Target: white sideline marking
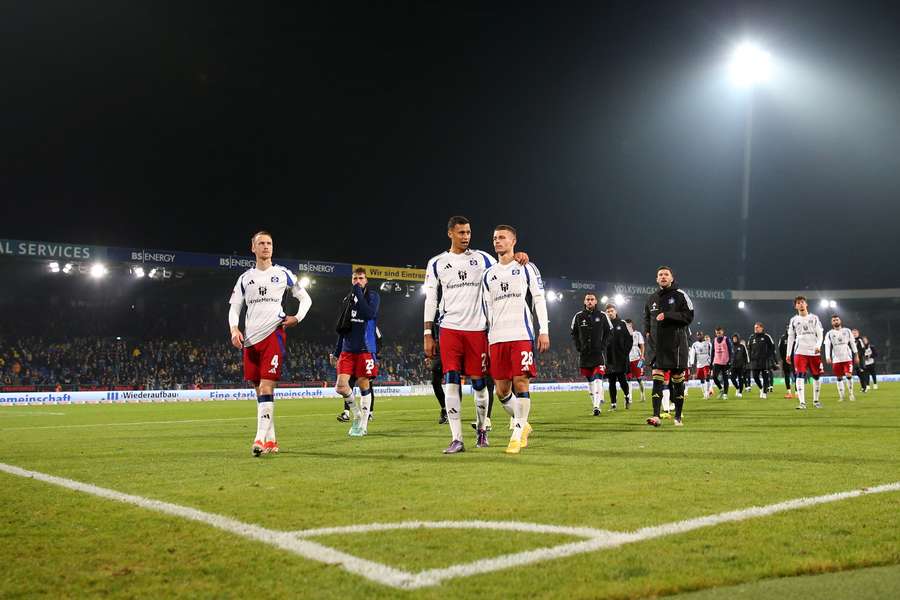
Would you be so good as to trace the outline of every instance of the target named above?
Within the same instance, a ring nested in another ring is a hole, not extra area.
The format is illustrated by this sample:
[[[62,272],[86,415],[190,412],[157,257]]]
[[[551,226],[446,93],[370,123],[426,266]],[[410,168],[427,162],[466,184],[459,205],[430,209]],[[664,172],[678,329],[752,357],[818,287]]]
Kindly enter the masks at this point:
[[[438,585],[445,580],[495,571],[594,551],[686,532],[723,523],[740,521],[871,494],[900,491],[900,482],[813,497],[800,498],[769,505],[732,511],[640,529],[633,532],[615,532],[591,528],[570,527],[514,522],[482,521],[414,521],[313,529],[294,532],[272,530],[192,508],[138,496],[0,463],[0,471],[45,482],[96,496],[203,523],[245,538],[269,544],[314,561],[341,566],[345,570],[390,587],[409,590]],[[441,529],[493,529],[569,535],[588,538],[584,541],[569,543],[414,573],[351,555],[304,538],[343,533],[357,533],[416,528]]]
[[[58,412],[22,411],[23,412],[15,411],[17,412],[4,413],[0,412],[0,417],[10,416],[11,417],[19,417],[42,416],[65,416],[66,413]]]

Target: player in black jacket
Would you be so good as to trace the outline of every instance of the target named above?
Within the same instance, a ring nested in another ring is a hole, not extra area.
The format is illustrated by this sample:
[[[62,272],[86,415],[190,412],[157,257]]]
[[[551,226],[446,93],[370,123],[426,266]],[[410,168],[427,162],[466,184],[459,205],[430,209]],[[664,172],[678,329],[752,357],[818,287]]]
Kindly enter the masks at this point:
[[[625,322],[618,317],[617,310],[614,304],[606,304],[605,311],[610,321],[612,328],[612,336],[606,359],[606,376],[609,383],[609,388],[612,411],[617,409],[617,395],[616,384],[618,383],[622,390],[625,397],[625,408],[629,409],[631,404],[630,393],[630,388],[627,377],[630,366],[629,356],[633,343],[633,337]]]
[[[741,339],[739,334],[733,334],[732,337],[733,352],[732,363],[730,371],[730,378],[737,391],[737,397],[741,399],[744,388],[749,386],[749,366],[749,354],[746,345]]]
[[[754,380],[760,389],[760,398],[765,400],[767,392],[772,384],[770,367],[775,361],[775,344],[773,339],[765,330],[764,325],[760,322],[756,322],[754,326],[754,332],[748,340],[749,364]]]
[[[672,394],[676,409],[675,426],[681,426],[685,391],[685,373],[689,366],[689,326],[694,317],[693,304],[685,292],[679,289],[674,280],[674,274],[670,267],[662,266],[657,269],[656,281],[660,288],[648,297],[644,310],[644,329],[647,352],[647,363],[652,367],[653,388],[652,397],[654,415],[647,420],[648,424],[659,427],[661,423],[660,413],[663,392],[667,371],[671,381]]]
[[[584,299],[584,309],[574,315],[571,326],[571,333],[575,347],[579,354],[579,366],[581,374],[587,379],[592,399],[593,416],[600,416],[603,399],[603,380],[606,370],[606,358],[608,347],[612,338],[612,324],[605,313],[597,309],[597,297],[592,293],[587,293]]]
[[[778,351],[787,391],[785,398],[790,399],[794,398],[792,391],[792,383],[795,377],[792,365],[787,359],[787,342],[788,334],[785,332],[781,337],[778,346]]]

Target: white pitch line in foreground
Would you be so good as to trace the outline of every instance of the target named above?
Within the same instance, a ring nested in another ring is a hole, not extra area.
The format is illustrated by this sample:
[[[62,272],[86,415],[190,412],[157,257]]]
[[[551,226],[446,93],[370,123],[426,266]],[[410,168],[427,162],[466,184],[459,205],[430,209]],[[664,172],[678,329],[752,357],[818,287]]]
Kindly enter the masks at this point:
[[[900,491],[900,482],[812,497],[799,498],[769,505],[752,507],[640,529],[633,532],[615,532],[590,528],[558,526],[515,522],[481,521],[454,521],[385,523],[314,529],[295,532],[276,531],[188,507],[146,498],[0,463],[0,471],[108,499],[203,523],[248,539],[269,544],[311,560],[340,566],[346,570],[375,582],[398,589],[415,589],[434,586],[453,578],[464,577],[571,556],[686,532],[725,523],[742,521],[774,514],[873,494]],[[480,529],[507,530],[566,535],[587,538],[583,541],[574,542],[435,569],[412,573],[348,554],[305,539],[316,536],[418,528],[441,529]]]

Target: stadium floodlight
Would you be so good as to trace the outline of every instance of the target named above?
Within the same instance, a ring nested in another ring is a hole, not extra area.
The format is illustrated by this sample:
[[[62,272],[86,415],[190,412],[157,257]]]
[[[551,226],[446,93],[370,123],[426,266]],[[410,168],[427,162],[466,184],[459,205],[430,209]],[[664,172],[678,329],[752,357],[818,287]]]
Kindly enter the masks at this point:
[[[145,272],[142,266],[137,266],[133,267],[131,271],[134,277],[138,279],[142,278],[145,276]]]
[[[830,304],[828,299],[822,299],[819,304],[820,308],[824,308],[822,309],[828,308]]]
[[[90,276],[95,279],[99,279],[105,277],[108,273],[108,269],[104,264],[100,263],[94,263],[90,268]]]
[[[556,292],[551,290],[549,291],[548,291],[546,295],[549,302],[552,302],[556,301],[557,297]]]
[[[421,285],[419,289],[421,294],[424,295],[427,293],[426,289],[424,285]]]
[[[299,281],[300,287],[304,289],[308,288],[311,284],[311,281],[309,277],[305,276],[302,276]]]
[[[746,308],[746,303],[743,301],[739,301],[737,307],[742,310]]]
[[[751,87],[769,80],[771,76],[771,55],[753,42],[746,41],[737,45],[732,52],[729,64],[729,70],[732,82],[739,87]]]
[[[62,269],[63,274],[70,274],[73,269],[74,268],[72,263],[66,263]]]
[[[158,269],[156,268],[152,268],[149,273],[148,276],[151,278],[156,278],[158,271]]]
[[[625,297],[621,294],[616,294],[613,298],[615,304],[618,305],[624,304],[626,301]]]
[[[58,262],[52,261],[54,262],[50,262],[48,266],[51,273],[56,273],[60,272],[60,267]]]
[[[600,303],[604,304],[608,302],[609,298],[607,295],[603,295],[600,299]]]
[[[830,309],[831,307],[832,309],[837,308],[837,302],[834,300],[830,300],[828,304]]]

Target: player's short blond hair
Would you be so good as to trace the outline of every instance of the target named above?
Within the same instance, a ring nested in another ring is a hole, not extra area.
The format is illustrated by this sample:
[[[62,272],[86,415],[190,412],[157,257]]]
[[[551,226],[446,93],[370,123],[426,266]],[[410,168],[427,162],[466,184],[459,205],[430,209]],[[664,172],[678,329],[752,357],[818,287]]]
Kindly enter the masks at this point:
[[[261,235],[265,235],[269,237],[274,241],[274,239],[272,235],[269,231],[265,230],[260,230],[253,234],[251,238],[251,244],[255,243],[256,238]]]

